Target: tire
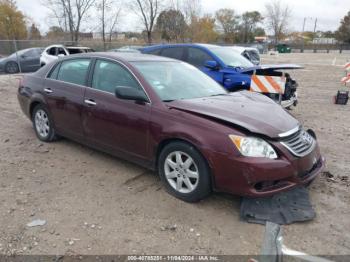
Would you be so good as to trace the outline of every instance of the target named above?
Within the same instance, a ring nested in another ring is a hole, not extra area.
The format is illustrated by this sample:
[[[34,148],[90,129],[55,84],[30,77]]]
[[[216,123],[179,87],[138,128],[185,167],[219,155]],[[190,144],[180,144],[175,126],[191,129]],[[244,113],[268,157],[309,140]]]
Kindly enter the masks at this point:
[[[49,113],[46,107],[42,104],[38,104],[33,110],[32,117],[32,121],[34,130],[38,139],[44,142],[51,142],[56,140],[57,139],[56,132],[55,132],[52,118]]]
[[[9,74],[14,74],[19,72],[19,67],[17,63],[13,61],[10,61],[6,63],[5,66],[5,72]]]
[[[160,178],[166,189],[170,194],[186,202],[197,202],[206,197],[211,193],[211,185],[210,170],[207,162],[200,152],[191,145],[183,142],[172,142],[164,147],[159,156],[158,163],[158,171]]]

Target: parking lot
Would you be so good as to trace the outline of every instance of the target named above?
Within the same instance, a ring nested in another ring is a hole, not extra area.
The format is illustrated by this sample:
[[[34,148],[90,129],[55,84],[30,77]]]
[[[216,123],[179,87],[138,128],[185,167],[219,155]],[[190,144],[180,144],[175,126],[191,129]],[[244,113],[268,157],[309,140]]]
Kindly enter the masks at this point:
[[[155,174],[137,166],[65,139],[46,145],[36,138],[30,122],[21,112],[16,97],[18,76],[0,75],[0,82],[0,226],[0,253],[5,254],[172,254],[259,254],[265,227],[240,221],[239,210],[240,198],[216,193],[198,204],[188,204],[174,198],[165,192]],[[334,105],[332,100],[338,89],[350,89],[341,85],[340,80],[344,73],[341,66],[350,58],[350,54],[281,54],[277,56],[263,56],[263,63],[298,63],[306,68],[290,73],[299,83],[299,105],[290,112],[306,126],[316,131],[322,151],[327,160],[326,170],[310,187],[311,198],[317,213],[316,219],[306,223],[298,223],[283,227],[285,242],[288,247],[312,254],[326,255],[350,254],[350,236],[348,232],[350,225],[350,142],[350,105]],[[25,225],[35,219],[42,219],[46,221],[44,226],[30,228]]]

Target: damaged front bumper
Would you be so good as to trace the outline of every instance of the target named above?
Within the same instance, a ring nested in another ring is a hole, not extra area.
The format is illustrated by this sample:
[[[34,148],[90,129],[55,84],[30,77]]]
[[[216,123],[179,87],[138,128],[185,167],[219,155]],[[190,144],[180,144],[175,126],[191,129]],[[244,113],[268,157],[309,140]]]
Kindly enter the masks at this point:
[[[293,96],[288,100],[285,100],[281,101],[281,106],[284,108],[290,108],[292,106],[296,106],[298,103],[298,97],[296,91]]]
[[[238,195],[252,197],[266,197],[288,190],[297,186],[310,184],[323,170],[325,166],[325,159],[320,153],[318,145],[307,155],[303,157],[298,157],[292,156],[286,148],[275,143],[281,153],[278,159],[255,158],[245,157],[235,157],[229,158],[226,156],[222,156],[217,161],[222,164],[212,169],[215,174],[215,188],[216,190]]]

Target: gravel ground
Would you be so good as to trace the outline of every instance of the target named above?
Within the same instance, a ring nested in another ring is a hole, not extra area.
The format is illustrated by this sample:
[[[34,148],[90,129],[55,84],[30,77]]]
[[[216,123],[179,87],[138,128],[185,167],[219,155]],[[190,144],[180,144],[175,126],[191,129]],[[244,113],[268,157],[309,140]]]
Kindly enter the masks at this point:
[[[17,76],[1,75],[0,83],[0,181],[0,254],[146,254],[259,254],[264,227],[239,221],[239,197],[216,194],[197,204],[187,204],[168,195],[162,188],[159,180],[154,174],[137,166],[83,146],[65,139],[49,144],[40,143],[35,136],[30,122],[21,112],[16,99]],[[328,54],[288,54],[276,56],[263,56],[264,63],[296,63],[305,65],[305,69],[291,72],[300,83],[299,93],[300,103],[292,112],[306,127],[314,129],[317,133],[321,149],[327,160],[326,172],[315,181],[310,188],[311,197],[317,213],[317,218],[310,222],[284,226],[285,243],[291,248],[313,254],[326,255],[350,254],[350,195],[349,191],[350,161],[350,105],[342,106],[332,104],[332,97],[341,86],[340,79],[344,73],[341,66],[350,55]],[[35,219],[47,220],[45,225],[31,228],[25,225]]]

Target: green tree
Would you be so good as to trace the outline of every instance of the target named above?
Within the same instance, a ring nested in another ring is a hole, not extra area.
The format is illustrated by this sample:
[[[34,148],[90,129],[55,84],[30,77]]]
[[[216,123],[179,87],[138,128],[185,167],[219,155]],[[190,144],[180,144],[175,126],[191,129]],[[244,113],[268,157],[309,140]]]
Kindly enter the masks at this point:
[[[187,25],[186,24],[184,16],[181,11],[172,9],[169,10],[161,12],[157,19],[156,28],[160,33],[162,39],[164,39],[168,41],[176,41],[183,40]]]
[[[242,15],[241,20],[241,24],[242,42],[246,43],[251,42],[254,40],[254,32],[256,29],[258,24],[262,22],[264,18],[262,16],[258,11],[254,11],[250,12],[246,12]]]
[[[208,14],[202,17],[198,18],[199,17],[194,17],[192,22],[194,30],[193,41],[196,42],[209,43],[214,42],[218,39],[218,34],[215,30],[215,18],[214,18]]]
[[[22,12],[18,10],[15,1],[9,0],[0,0],[0,38],[10,40],[15,39],[13,40],[25,39],[27,36],[27,31],[26,26],[25,17]]]
[[[225,8],[226,9],[221,9],[216,12],[215,15],[217,21],[219,25],[224,33],[225,41],[228,42],[234,42],[236,30],[237,30],[239,16],[236,15],[234,10]]]
[[[29,39],[41,39],[41,34],[37,26],[33,23],[30,28],[29,31]]]
[[[345,17],[341,20],[340,25],[335,35],[337,40],[346,43],[350,43],[350,10]]]

